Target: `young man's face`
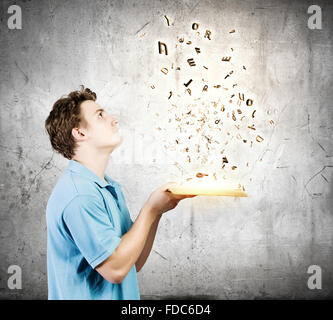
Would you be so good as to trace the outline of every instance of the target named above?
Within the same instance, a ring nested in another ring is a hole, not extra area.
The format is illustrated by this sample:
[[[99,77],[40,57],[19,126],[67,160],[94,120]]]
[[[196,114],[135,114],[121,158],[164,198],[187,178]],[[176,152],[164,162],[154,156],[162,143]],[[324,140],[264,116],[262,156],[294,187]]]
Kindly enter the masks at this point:
[[[83,131],[87,138],[86,142],[92,145],[97,148],[109,150],[112,150],[118,146],[122,142],[117,125],[119,121],[114,117],[110,115],[105,111],[95,102],[91,100],[88,100],[81,103],[81,113],[85,120],[88,125],[87,128],[83,128]]]

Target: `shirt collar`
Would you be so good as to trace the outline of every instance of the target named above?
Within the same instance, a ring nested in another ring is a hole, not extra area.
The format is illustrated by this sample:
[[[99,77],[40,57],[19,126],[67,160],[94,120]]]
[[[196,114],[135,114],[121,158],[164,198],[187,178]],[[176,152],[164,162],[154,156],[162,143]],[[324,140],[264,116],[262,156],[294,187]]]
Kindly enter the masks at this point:
[[[67,170],[70,171],[78,173],[78,174],[87,178],[93,181],[103,188],[108,186],[117,187],[121,186],[117,182],[113,180],[105,173],[104,175],[105,181],[99,177],[93,172],[84,165],[79,162],[75,160],[71,159],[68,164]],[[107,181],[109,182],[107,184],[106,180]]]

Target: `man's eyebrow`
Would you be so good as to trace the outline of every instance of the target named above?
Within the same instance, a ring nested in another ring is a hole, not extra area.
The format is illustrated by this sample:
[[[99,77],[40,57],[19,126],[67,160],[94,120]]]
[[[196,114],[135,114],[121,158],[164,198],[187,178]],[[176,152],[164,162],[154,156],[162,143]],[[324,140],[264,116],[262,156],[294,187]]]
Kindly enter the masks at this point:
[[[102,111],[104,112],[105,110],[102,108],[98,109],[94,112],[94,115],[99,112]]]

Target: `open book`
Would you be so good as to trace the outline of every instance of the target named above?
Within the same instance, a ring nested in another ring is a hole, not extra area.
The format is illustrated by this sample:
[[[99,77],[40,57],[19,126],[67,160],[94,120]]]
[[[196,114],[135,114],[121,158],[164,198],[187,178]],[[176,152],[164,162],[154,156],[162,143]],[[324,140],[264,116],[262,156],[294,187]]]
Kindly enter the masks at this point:
[[[243,187],[239,184],[235,183],[225,180],[216,181],[199,178],[191,178],[191,180],[180,182],[168,188],[168,190],[174,194],[181,195],[190,195],[221,196],[244,197],[248,197]]]

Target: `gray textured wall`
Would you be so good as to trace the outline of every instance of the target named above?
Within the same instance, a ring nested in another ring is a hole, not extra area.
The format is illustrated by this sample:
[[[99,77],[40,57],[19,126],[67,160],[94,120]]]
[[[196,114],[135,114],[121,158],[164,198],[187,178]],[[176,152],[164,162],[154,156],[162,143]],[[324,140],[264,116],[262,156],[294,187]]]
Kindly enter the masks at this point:
[[[212,46],[218,51],[233,46],[239,53],[238,62],[247,66],[247,76],[242,80],[243,87],[255,94],[258,111],[263,120],[268,114],[274,121],[273,127],[266,124],[261,128],[266,140],[253,153],[242,152],[251,164],[242,177],[250,198],[200,197],[185,201],[162,218],[153,250],[145,267],[138,275],[142,298],[188,297],[225,299],[248,298],[333,298],[333,154],[332,131],[333,5],[331,1],[314,1],[323,8],[323,30],[310,30],[307,26],[308,17],[307,10],[312,1],[104,1],[16,1],[22,8],[22,30],[7,29],[8,7],[14,2],[1,0],[0,93],[1,105],[0,112],[1,204],[0,297],[12,299],[47,299],[46,264],[46,236],[45,207],[53,187],[67,165],[67,160],[52,151],[44,129],[44,121],[56,99],[83,84],[98,93],[98,102],[119,118],[126,142],[132,129],[151,136],[159,121],[154,115],[166,107],[169,90],[165,83],[165,95],[153,92],[150,86],[162,83],[160,68],[174,61],[173,46],[179,36],[190,37],[192,23],[196,21],[213,32]],[[125,142],[111,159],[107,173],[122,184],[133,220],[152,190],[178,174],[174,164],[136,162],[135,156],[127,163],[119,161],[120,155],[126,148]],[[319,265],[322,269],[322,290],[309,290],[307,269],[310,265]],[[10,290],[7,286],[9,265],[20,265],[23,281],[21,290]],[[156,43],[160,40],[170,44],[168,60],[158,54]],[[172,19],[173,25],[167,26],[164,14]],[[237,30],[232,38],[228,32],[232,29]]]

